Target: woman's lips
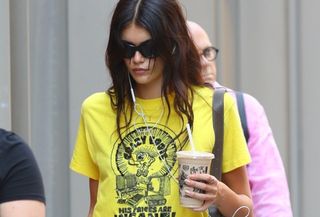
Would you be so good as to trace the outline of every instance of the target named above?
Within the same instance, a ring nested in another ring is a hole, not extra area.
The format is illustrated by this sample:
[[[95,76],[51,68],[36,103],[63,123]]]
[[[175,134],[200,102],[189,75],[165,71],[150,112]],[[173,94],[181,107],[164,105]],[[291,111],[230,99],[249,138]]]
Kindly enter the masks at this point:
[[[147,69],[141,68],[134,68],[133,71],[136,75],[144,75],[147,71]]]

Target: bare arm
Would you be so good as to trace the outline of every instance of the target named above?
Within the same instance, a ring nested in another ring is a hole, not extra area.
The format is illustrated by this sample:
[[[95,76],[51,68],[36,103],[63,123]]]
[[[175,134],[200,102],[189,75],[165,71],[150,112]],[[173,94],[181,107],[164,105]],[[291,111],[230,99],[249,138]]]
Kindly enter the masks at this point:
[[[0,216],[3,217],[21,217],[19,216],[28,217],[45,217],[45,204],[42,202],[34,200],[17,200],[15,201],[6,202],[1,204],[0,205]]]
[[[224,216],[231,217],[235,213],[238,208],[243,207],[237,211],[237,216],[247,216],[249,209],[250,211],[250,217],[254,216],[253,215],[252,208],[253,207],[251,198],[250,189],[245,166],[243,166],[232,171],[224,174],[223,173],[222,182],[218,181],[212,176],[208,174],[196,174],[190,175],[186,181],[187,185],[203,190],[207,193],[202,194],[200,193],[190,192],[186,193],[191,197],[203,200],[205,201],[202,207],[193,210],[198,211],[203,211],[207,209],[210,205],[215,205]],[[204,183],[200,181],[206,181]]]
[[[96,180],[90,178],[89,181],[90,197],[90,205],[89,210],[88,217],[92,217],[93,216],[93,212],[97,199],[97,194],[99,182]]]
[[[247,176],[246,167],[244,166],[227,173],[223,174],[222,179],[223,182],[219,182],[223,187],[219,189],[217,199],[217,204],[218,208],[221,208],[221,213],[228,213],[227,216],[234,213],[236,209],[242,206],[245,206],[249,208],[251,214],[248,216],[253,216],[253,204],[251,199],[251,195],[250,188]],[[249,209],[243,208],[237,212],[237,216],[246,216]],[[224,203],[225,199],[229,198],[233,198],[227,202],[230,203]]]

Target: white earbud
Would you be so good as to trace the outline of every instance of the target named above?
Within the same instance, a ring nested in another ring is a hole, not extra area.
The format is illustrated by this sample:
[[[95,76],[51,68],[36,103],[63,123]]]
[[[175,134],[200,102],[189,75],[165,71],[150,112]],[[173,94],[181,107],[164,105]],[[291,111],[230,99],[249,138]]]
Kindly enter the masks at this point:
[[[172,55],[173,55],[176,49],[176,46],[174,46],[172,51]]]

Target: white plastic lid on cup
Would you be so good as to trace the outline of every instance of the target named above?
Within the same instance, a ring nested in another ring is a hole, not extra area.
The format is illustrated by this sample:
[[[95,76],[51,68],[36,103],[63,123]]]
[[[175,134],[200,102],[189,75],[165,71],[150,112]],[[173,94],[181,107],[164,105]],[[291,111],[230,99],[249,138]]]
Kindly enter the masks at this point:
[[[196,159],[200,157],[202,159],[212,159],[214,158],[214,154],[212,153],[207,152],[193,151],[179,151],[177,152],[176,153],[178,158],[188,158],[188,159],[192,158]]]

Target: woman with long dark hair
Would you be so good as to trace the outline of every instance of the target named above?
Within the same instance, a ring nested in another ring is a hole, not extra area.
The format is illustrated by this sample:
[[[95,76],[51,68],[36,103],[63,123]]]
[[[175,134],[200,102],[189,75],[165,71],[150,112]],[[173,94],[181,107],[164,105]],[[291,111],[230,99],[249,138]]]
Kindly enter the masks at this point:
[[[196,151],[211,152],[215,139],[212,123],[212,89],[205,87],[199,73],[201,67],[198,52],[189,36],[185,18],[178,2],[173,0],[120,0],[116,5],[111,22],[109,40],[105,58],[112,81],[112,86],[105,92],[93,94],[83,102],[78,136],[70,167],[75,171],[89,177],[90,182],[90,210],[88,216],[100,217],[111,216],[173,216],[186,217],[207,216],[207,208],[213,204],[226,216],[231,216],[235,213],[245,216],[252,207],[245,166],[250,160],[235,104],[230,96],[225,96],[225,131],[223,161],[223,182],[208,174],[191,175],[185,180],[185,184],[203,190],[203,192],[185,192],[188,196],[205,201],[200,208],[184,208],[179,203],[179,194],[177,151],[191,149],[186,128],[187,123],[191,126]]]

